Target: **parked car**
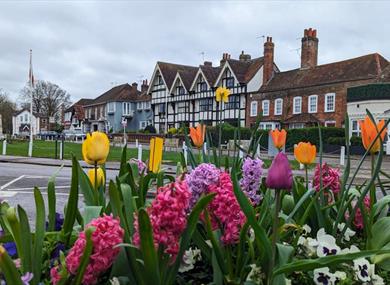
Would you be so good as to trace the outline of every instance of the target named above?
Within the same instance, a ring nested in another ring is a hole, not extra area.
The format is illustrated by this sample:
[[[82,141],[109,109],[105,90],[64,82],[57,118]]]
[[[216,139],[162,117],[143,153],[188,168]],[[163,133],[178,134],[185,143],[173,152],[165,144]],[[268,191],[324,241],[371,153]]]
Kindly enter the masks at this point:
[[[43,140],[52,140],[61,139],[62,135],[54,131],[43,131],[39,133],[38,132],[37,137],[38,137]]]
[[[84,133],[80,130],[64,130],[62,134],[63,134],[65,139],[68,140],[73,141],[77,141],[82,140],[86,138],[86,134]]]

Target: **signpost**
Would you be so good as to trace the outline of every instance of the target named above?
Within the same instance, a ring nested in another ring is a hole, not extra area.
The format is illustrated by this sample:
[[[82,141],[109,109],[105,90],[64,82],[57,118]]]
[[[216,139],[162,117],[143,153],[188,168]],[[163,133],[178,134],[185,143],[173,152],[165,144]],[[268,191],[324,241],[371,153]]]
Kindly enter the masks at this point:
[[[122,117],[121,123],[123,127],[123,135],[124,145],[128,144],[127,143],[126,132],[127,123],[127,119],[126,117]]]

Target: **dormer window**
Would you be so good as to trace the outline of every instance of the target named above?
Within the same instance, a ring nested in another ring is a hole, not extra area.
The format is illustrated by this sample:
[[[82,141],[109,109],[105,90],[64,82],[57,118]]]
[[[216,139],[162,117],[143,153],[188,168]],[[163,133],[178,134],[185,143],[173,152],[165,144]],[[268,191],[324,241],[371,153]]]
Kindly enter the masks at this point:
[[[160,75],[157,76],[157,82],[156,80],[157,84],[158,85],[163,85],[164,84],[163,81],[162,76]]]
[[[185,93],[185,88],[184,90],[183,86],[177,86],[176,89],[176,95],[184,95]]]
[[[231,72],[227,67],[224,73],[224,77],[222,79],[222,86],[229,88],[235,87],[234,86],[234,77],[233,77]]]

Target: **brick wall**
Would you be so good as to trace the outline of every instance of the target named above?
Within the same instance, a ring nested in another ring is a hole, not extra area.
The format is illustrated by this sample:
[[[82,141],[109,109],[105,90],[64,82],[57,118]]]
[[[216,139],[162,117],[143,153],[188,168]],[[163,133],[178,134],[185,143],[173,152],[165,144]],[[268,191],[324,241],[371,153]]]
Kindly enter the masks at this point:
[[[297,96],[302,97],[302,114],[308,114],[308,97],[311,95],[318,95],[317,113],[310,113],[323,124],[327,121],[336,121],[336,127],[340,127],[342,126],[347,108],[347,104],[346,97],[348,88],[354,86],[362,85],[373,82],[375,80],[363,80],[318,86],[277,91],[265,93],[258,93],[248,97],[246,109],[246,121],[247,127],[251,126],[256,121],[256,117],[250,117],[250,106],[252,101],[258,101],[258,114],[262,114],[262,100],[270,100],[270,109],[269,116],[262,117],[262,121],[280,121],[283,126],[283,121],[293,116],[293,98]],[[336,93],[335,112],[324,112],[325,96],[328,93]],[[277,115],[274,115],[275,100],[282,97],[283,101],[283,111],[281,116]]]

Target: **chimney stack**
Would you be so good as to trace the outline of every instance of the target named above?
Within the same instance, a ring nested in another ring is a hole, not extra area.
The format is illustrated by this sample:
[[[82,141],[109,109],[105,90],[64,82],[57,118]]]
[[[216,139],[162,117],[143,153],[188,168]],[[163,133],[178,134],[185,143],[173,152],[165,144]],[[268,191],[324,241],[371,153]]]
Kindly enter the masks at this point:
[[[301,56],[301,68],[311,68],[317,66],[318,58],[318,43],[319,41],[317,37],[317,31],[314,29],[310,28],[304,30],[304,35],[302,39]]]
[[[210,61],[204,61],[204,64],[202,65],[212,67],[212,62]]]
[[[266,41],[264,44],[264,54],[263,73],[263,85],[265,84],[272,78],[274,70],[274,44],[272,41],[272,37],[267,37]]]
[[[223,53],[223,56],[221,60],[220,61],[220,66],[221,66],[228,60],[229,60],[231,55],[227,53]]]
[[[239,60],[242,61],[247,61],[251,60],[251,55],[249,54],[245,54],[243,50],[242,52],[239,56]]]
[[[138,85],[135,81],[133,84],[132,82],[132,86],[136,91],[138,86]]]
[[[147,92],[149,86],[148,85],[148,80],[146,79],[147,80],[143,80],[142,83],[141,88],[141,92]]]

